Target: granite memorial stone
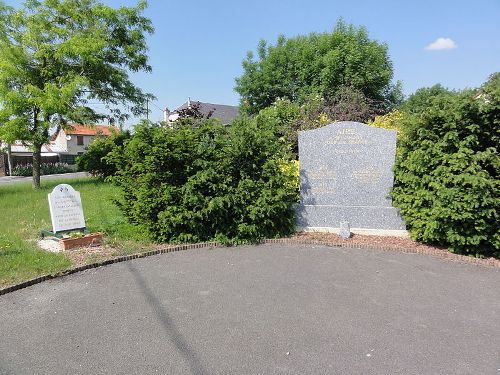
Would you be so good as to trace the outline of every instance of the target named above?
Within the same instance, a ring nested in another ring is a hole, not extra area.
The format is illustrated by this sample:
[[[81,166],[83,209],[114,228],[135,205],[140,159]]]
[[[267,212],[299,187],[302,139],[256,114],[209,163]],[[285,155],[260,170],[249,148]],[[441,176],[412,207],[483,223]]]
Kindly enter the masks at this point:
[[[299,154],[301,201],[297,209],[297,224],[300,230],[319,231],[337,231],[341,228],[349,228],[352,233],[375,232],[383,234],[406,235],[406,228],[397,208],[393,208],[390,193],[393,183],[393,171],[396,147],[396,131],[377,128],[355,122],[337,122],[318,129],[299,132]]]
[[[49,205],[53,231],[54,233],[85,228],[85,222],[80,195],[79,191],[74,191],[73,187],[67,184],[59,184],[54,188],[52,192],[48,194]]]

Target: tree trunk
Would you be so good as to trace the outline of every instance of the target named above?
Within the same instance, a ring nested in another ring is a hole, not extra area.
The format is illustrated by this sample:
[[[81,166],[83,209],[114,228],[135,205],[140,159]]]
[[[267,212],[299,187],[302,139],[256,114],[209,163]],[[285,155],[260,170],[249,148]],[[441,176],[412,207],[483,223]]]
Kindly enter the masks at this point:
[[[34,189],[39,189],[40,187],[40,183],[41,161],[41,147],[43,146],[36,144],[38,145],[33,145],[33,163],[32,167],[33,171],[33,178],[32,185]]]
[[[9,175],[10,175],[11,177],[13,168],[12,161],[12,157],[11,146],[10,142],[7,146],[7,159]]]

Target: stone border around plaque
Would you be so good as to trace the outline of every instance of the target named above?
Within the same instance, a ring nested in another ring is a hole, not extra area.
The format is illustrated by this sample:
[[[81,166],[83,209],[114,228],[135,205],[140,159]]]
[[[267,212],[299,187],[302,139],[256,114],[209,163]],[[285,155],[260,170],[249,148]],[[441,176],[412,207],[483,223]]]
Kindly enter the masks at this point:
[[[103,233],[92,233],[79,237],[75,237],[63,238],[58,241],[64,251],[76,248],[86,247],[90,247],[101,246],[103,238]]]
[[[85,234],[75,237],[65,237],[61,238],[53,237],[44,237],[37,242],[38,246],[42,249],[51,252],[59,252],[73,249],[77,248],[88,247],[94,247],[102,245],[103,241],[103,234],[99,232],[95,233]]]

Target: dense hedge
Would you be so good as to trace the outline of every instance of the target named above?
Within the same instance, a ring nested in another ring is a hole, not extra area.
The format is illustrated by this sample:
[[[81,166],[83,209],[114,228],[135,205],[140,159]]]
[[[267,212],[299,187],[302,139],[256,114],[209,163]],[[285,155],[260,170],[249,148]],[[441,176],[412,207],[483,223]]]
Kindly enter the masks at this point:
[[[474,255],[500,255],[500,181],[499,177],[500,165],[499,149],[500,141],[500,74],[495,74],[481,89],[458,92],[451,92],[438,87],[418,91],[406,104],[403,120],[404,137],[400,137],[395,172],[394,203],[400,208],[413,237],[423,242],[445,245],[455,252]]]
[[[119,205],[130,221],[143,227],[152,239],[161,242],[192,242],[214,240],[225,242],[249,242],[261,239],[288,235],[294,231],[294,214],[293,205],[298,199],[295,171],[285,146],[275,138],[269,130],[259,128],[254,120],[240,119],[227,129],[211,120],[206,120],[198,127],[183,126],[175,128],[142,125],[137,128],[133,138],[128,142],[123,152],[113,154],[118,167],[118,172],[114,180],[121,188],[123,195]]]

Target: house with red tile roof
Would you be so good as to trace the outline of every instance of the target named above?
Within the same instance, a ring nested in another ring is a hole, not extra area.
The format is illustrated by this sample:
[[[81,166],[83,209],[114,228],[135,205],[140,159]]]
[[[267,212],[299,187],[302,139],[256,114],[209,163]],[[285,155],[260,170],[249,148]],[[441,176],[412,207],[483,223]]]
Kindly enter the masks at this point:
[[[73,124],[65,129],[59,128],[52,138],[51,145],[53,144],[58,151],[61,162],[73,164],[76,156],[84,153],[89,144],[96,138],[101,137],[108,137],[115,133],[119,133],[120,129],[116,126],[96,125],[89,126],[89,125]]]
[[[74,165],[76,156],[84,153],[89,144],[97,137],[108,137],[115,133],[119,133],[120,129],[116,126],[96,125],[89,125],[73,124],[64,129],[60,127],[51,138],[50,143],[43,145],[41,150],[42,162],[60,162]],[[11,145],[11,153],[13,157],[17,162],[13,165],[31,163],[32,152],[28,144],[18,141]]]
[[[67,128],[61,130],[67,134],[71,135],[92,136],[110,136],[113,134],[121,132],[118,127],[111,125],[93,125],[93,126],[77,124],[74,124]]]

